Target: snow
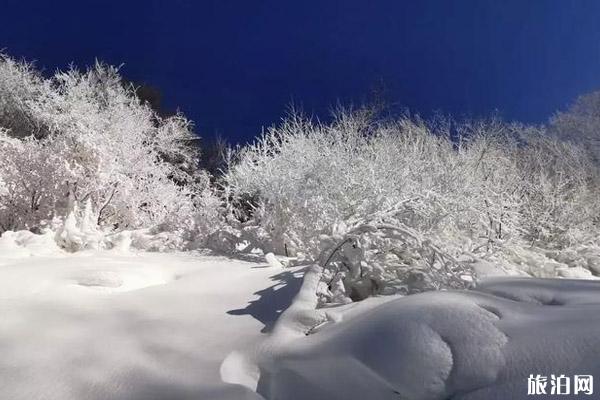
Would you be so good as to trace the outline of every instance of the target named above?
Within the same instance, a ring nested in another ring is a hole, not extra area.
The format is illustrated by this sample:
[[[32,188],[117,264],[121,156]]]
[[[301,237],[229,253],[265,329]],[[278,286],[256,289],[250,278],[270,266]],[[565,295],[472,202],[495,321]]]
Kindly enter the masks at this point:
[[[274,268],[265,263],[247,262],[193,253],[134,253],[119,251],[85,251],[72,254],[54,248],[37,255],[35,249],[23,245],[25,233],[16,233],[10,240],[6,234],[0,244],[0,268],[0,391],[2,399],[19,400],[181,399],[260,399],[259,395],[243,386],[226,383],[221,378],[222,372],[233,380],[242,363],[229,361],[231,373],[220,365],[233,352],[254,346],[267,336],[264,332],[290,302],[299,283],[299,275],[291,269]]]
[[[192,399],[228,400],[247,399],[289,400],[322,399],[518,399],[527,397],[527,378],[531,374],[600,375],[600,282],[592,280],[547,279],[509,276],[494,277],[489,264],[480,267],[490,273],[474,290],[428,292],[404,297],[400,295],[372,297],[361,302],[318,308],[318,290],[324,269],[317,267],[285,267],[287,259],[258,255],[253,262],[189,252],[160,253],[132,252],[125,245],[112,250],[92,250],[69,253],[57,248],[51,234],[35,235],[28,232],[11,232],[0,236],[0,394],[9,400]]]
[[[279,268],[283,268],[283,266],[281,263],[272,252],[270,252],[265,255],[265,259],[270,266],[272,267]]]
[[[600,375],[600,320],[596,317],[600,311],[600,284],[596,281],[525,278],[488,278],[473,291],[430,292],[401,298],[379,300],[361,310],[350,307],[335,318],[327,311],[313,309],[313,320],[325,316],[328,322],[310,331],[298,327],[310,312],[310,298],[315,279],[309,275],[297,300],[303,314],[297,308],[278,322],[289,329],[275,329],[270,352],[260,362],[261,374],[256,383],[259,392],[269,400],[332,399],[509,399],[527,398],[527,377],[532,374]],[[319,267],[312,267],[313,274],[318,275]]]
[[[62,252],[57,245],[54,239],[54,234],[49,231],[40,236],[27,231],[20,231],[16,232],[8,231],[0,235],[0,266],[4,260],[11,259],[17,259],[37,255],[50,255],[61,254]]]

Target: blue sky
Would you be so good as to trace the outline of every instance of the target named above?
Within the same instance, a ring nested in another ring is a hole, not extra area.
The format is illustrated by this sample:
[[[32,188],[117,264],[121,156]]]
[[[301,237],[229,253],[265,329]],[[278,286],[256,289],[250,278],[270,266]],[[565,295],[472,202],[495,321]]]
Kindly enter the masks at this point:
[[[427,1],[376,0],[370,1],[299,0],[129,1],[30,1],[4,0],[0,17],[0,47],[13,56],[34,60],[49,73],[72,62],[83,67],[98,58],[113,64],[124,64],[122,73],[130,79],[159,87],[167,108],[178,108],[195,121],[199,133],[207,137],[218,131],[233,142],[251,140],[263,127],[278,121],[292,101],[311,113],[325,117],[333,103],[359,103],[367,98],[372,88],[384,84],[389,101],[426,116],[437,110],[460,117],[486,115],[498,110],[506,119],[544,123],[556,110],[569,104],[577,95],[600,88],[600,2],[583,0]]]

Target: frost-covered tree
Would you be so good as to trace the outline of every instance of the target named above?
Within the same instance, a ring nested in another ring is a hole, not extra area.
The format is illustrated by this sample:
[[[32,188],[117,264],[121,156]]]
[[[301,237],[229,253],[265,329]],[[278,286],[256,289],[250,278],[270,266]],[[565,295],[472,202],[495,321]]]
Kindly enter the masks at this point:
[[[211,196],[207,174],[197,169],[198,151],[192,143],[195,138],[190,128],[190,123],[182,114],[163,118],[137,98],[134,87],[124,85],[116,68],[100,63],[83,72],[73,68],[45,79],[29,65],[3,56],[0,61],[0,113],[2,165],[0,174],[4,189],[0,202],[4,220],[3,229],[30,228],[49,218],[68,215],[74,204],[90,202],[98,224],[105,227],[127,229],[161,225],[167,229],[183,228],[195,225],[199,207],[210,202],[206,197]]]
[[[42,77],[34,68],[32,64],[16,61],[0,52],[0,126],[8,130],[13,137],[21,137],[33,136],[37,138],[45,137],[48,133],[46,128],[35,116],[31,107],[32,103],[49,90],[50,82]]]
[[[433,124],[407,116],[379,121],[370,112],[340,112],[331,123],[320,123],[295,115],[269,130],[253,144],[240,150],[225,179],[235,210],[243,213],[241,220],[251,220],[258,224],[276,252],[295,250],[314,260],[334,267],[327,281],[330,290],[342,282],[347,296],[360,298],[393,285],[405,287],[457,287],[460,277],[471,273],[456,260],[497,257],[503,262],[515,257],[511,249],[532,245],[550,249],[562,249],[595,236],[594,222],[598,215],[600,180],[582,148],[549,136],[543,128],[503,122],[498,119]],[[454,136],[450,135],[449,126],[453,126]]]
[[[0,131],[0,179],[2,183],[0,193],[0,231],[37,227],[40,221],[48,220],[55,216],[58,210],[66,210],[68,206],[68,198],[65,183],[74,178],[73,172],[66,162],[68,155],[53,137],[42,140],[29,136],[22,139],[10,137],[5,130]]]
[[[581,144],[590,150],[597,163],[600,158],[600,90],[578,97],[568,110],[556,113],[550,122],[550,127],[553,133],[563,140],[570,141]]]

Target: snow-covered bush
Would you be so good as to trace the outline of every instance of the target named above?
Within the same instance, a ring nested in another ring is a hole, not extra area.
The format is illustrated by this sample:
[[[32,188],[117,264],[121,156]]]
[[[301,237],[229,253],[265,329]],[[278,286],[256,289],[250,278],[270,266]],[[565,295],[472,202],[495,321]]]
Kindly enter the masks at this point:
[[[436,244],[425,238],[416,231],[400,223],[391,215],[380,215],[379,220],[357,226],[341,235],[322,236],[321,240],[328,248],[322,252],[318,261],[323,268],[323,274],[318,291],[320,303],[343,303],[354,300],[361,300],[373,294],[415,293],[428,290],[452,289],[463,289],[473,284],[476,275],[472,267],[457,260]]]
[[[544,135],[528,135],[526,146],[519,150],[515,162],[520,172],[520,186],[519,193],[521,201],[519,219],[524,238],[534,245],[554,249],[559,249],[583,244],[599,240],[597,231],[600,213],[600,180],[599,171],[585,147],[566,142]]]
[[[46,93],[49,89],[50,81],[45,79],[35,69],[32,64],[16,61],[0,52],[0,127],[8,129],[13,137],[25,137],[32,136],[36,138],[42,138],[48,134],[47,127],[41,124],[31,108],[31,104]]]
[[[66,210],[68,206],[65,183],[74,177],[66,162],[69,156],[65,152],[63,146],[58,145],[58,140],[53,137],[42,140],[30,136],[20,139],[11,137],[6,130],[0,130],[0,198],[0,232],[8,230],[38,228],[40,221],[52,219],[57,210]]]
[[[78,205],[81,210],[89,201],[95,223],[106,229],[131,229],[157,227],[165,231],[186,230],[189,239],[215,228],[219,212],[205,209],[219,205],[209,185],[208,175],[197,168],[198,151],[193,142],[195,138],[190,128],[190,122],[181,115],[163,118],[136,97],[135,88],[124,84],[116,68],[99,63],[83,72],[73,68],[44,79],[31,65],[2,56],[0,60],[0,128],[0,187],[0,230],[31,229],[56,216],[66,218]]]
[[[73,209],[63,221],[61,221],[54,226],[56,243],[62,248],[72,252],[89,249],[96,250],[106,248],[105,235],[99,228],[97,222],[97,217],[92,207],[91,200],[87,199],[84,210],[79,210],[76,203]]]
[[[550,131],[561,139],[584,145],[587,151],[591,153],[596,162],[600,162],[600,91],[579,96],[568,110],[557,112],[550,121]]]
[[[406,115],[395,120],[376,120],[367,110],[342,112],[328,125],[294,115],[268,131],[252,145],[241,149],[225,178],[229,198],[241,220],[253,220],[269,234],[271,248],[280,254],[292,252],[313,260],[321,260],[329,298],[360,298],[394,288],[409,291],[468,286],[474,274],[468,263],[484,258],[495,259],[499,264],[509,260],[508,250],[521,246],[563,249],[594,235],[592,215],[597,215],[599,179],[585,152],[574,144],[549,137],[543,128],[505,123],[497,119],[432,124]],[[334,262],[322,262],[334,249],[340,259]],[[356,237],[356,228],[369,227]]]

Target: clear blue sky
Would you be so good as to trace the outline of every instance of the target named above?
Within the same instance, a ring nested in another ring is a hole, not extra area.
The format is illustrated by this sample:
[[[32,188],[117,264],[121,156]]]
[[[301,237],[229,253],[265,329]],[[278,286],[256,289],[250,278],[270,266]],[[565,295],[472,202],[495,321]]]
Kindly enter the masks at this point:
[[[389,99],[425,116],[437,110],[459,116],[477,116],[498,110],[505,118],[542,123],[557,109],[569,104],[577,95],[600,88],[600,1],[539,0],[415,1],[385,0],[290,0],[40,1],[4,0],[0,14],[0,44],[10,55],[34,60],[48,72],[69,64],[90,65],[96,57],[114,64],[125,64],[122,71],[127,78],[159,87],[167,108],[178,108],[195,121],[199,133],[209,137],[215,130],[234,141],[246,141],[261,131],[261,127],[278,121],[292,100],[311,113],[325,116],[333,102],[360,102],[378,82],[384,82]]]

